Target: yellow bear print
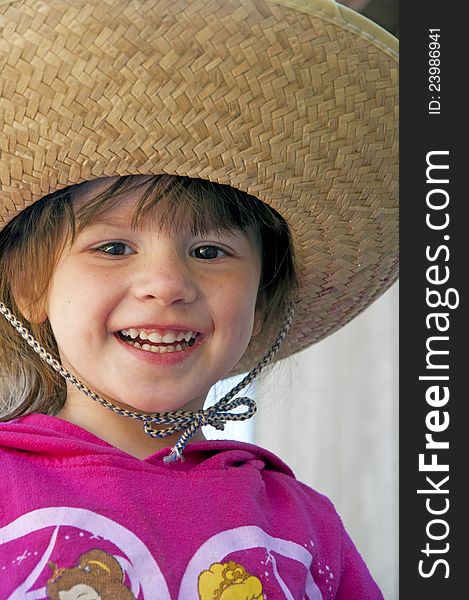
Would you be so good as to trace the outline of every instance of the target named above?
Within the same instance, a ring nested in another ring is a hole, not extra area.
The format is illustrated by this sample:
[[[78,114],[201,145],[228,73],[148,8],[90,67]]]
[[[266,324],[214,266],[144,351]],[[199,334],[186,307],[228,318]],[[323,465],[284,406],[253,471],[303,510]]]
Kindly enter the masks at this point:
[[[243,566],[233,561],[225,563],[215,563],[210,566],[209,570],[205,570],[199,575],[198,582],[198,592],[200,600],[262,600],[263,597],[261,581],[256,577],[249,574]]]

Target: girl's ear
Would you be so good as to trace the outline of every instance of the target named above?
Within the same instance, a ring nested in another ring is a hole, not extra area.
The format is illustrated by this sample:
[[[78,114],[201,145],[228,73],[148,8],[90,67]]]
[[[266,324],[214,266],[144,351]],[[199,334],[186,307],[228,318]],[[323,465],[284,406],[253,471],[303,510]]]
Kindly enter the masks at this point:
[[[43,308],[39,307],[32,308],[30,304],[26,303],[19,299],[14,299],[23,317],[27,319],[29,323],[39,324],[43,322],[47,319],[47,314]]]
[[[14,290],[13,295],[16,304],[21,314],[28,322],[38,324],[44,322],[47,318],[47,314],[45,310],[44,303],[42,302],[33,303],[26,294],[22,294],[21,291]]]
[[[30,316],[29,314],[28,320],[30,323],[39,324],[45,322],[47,319],[47,313],[43,309],[39,310],[30,311]]]
[[[262,331],[263,327],[264,317],[266,305],[266,298],[264,293],[260,292],[258,295],[256,304],[254,322],[252,337],[259,335]]]

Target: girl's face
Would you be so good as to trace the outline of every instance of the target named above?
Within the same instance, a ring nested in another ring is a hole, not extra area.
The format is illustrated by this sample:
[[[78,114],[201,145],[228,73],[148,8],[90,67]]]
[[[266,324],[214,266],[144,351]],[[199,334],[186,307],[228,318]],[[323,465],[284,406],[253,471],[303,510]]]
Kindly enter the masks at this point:
[[[129,192],[101,218],[90,223],[62,253],[52,278],[44,316],[48,317],[57,342],[62,364],[87,386],[109,400],[146,412],[154,412],[200,408],[210,387],[230,371],[242,356],[260,320],[256,312],[256,302],[261,270],[260,243],[253,231],[235,231],[194,236],[188,230],[172,233],[156,229],[151,217],[144,216],[135,230],[130,225],[134,207],[142,191]],[[74,202],[84,202],[104,188],[102,182],[87,185]],[[67,398],[83,394],[70,385]]]

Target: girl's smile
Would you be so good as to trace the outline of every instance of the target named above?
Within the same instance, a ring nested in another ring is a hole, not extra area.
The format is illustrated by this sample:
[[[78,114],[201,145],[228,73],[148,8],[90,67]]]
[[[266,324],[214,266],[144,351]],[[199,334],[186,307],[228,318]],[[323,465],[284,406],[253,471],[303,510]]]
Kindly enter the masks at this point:
[[[195,236],[188,227],[180,232],[157,229],[151,214],[144,215],[136,228],[129,225],[141,191],[131,190],[100,218],[87,225],[64,250],[53,273],[44,318],[48,317],[58,346],[62,364],[90,388],[111,401],[144,412],[157,412],[201,408],[211,386],[228,374],[242,356],[253,334],[258,331],[256,304],[261,271],[260,242],[254,230],[214,231]],[[79,391],[69,387],[66,408],[90,402]],[[75,203],[85,202],[103,185],[103,181],[86,187]]]
[[[183,330],[179,330],[172,326],[163,334],[158,334],[153,327],[147,329],[139,328],[128,330],[122,330],[116,334],[117,339],[123,343],[130,351],[138,352],[135,356],[151,364],[163,364],[172,365],[184,360],[187,358],[188,354],[196,351],[204,337],[202,333]],[[139,335],[133,338],[134,333]],[[147,333],[149,329],[152,333]],[[159,330],[164,329],[160,327]]]

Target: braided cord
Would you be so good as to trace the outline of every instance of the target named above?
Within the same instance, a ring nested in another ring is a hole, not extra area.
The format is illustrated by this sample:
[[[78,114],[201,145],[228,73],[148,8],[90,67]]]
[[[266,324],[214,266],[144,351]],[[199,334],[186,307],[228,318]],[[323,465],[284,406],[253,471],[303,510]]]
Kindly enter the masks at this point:
[[[134,412],[118,407],[91,390],[68,371],[50,353],[49,354],[4,304],[0,302],[0,312],[35,352],[61,376],[72,384],[84,394],[107,408],[120,415],[143,421],[145,433],[154,438],[164,438],[184,429],[184,431],[169,455],[164,458],[164,462],[171,462],[178,459],[184,460],[182,453],[187,443],[202,426],[209,425],[219,430],[223,430],[227,421],[243,421],[249,419],[256,413],[257,409],[255,401],[247,397],[232,398],[240,391],[252,382],[257,375],[270,363],[277,352],[289,329],[294,315],[294,302],[289,303],[284,324],[278,335],[267,354],[260,361],[234,388],[215,404],[209,408],[197,411],[173,411],[161,413],[142,413]],[[248,409],[240,414],[230,412],[240,406],[244,406]],[[167,425],[167,427],[157,430],[151,425]]]

